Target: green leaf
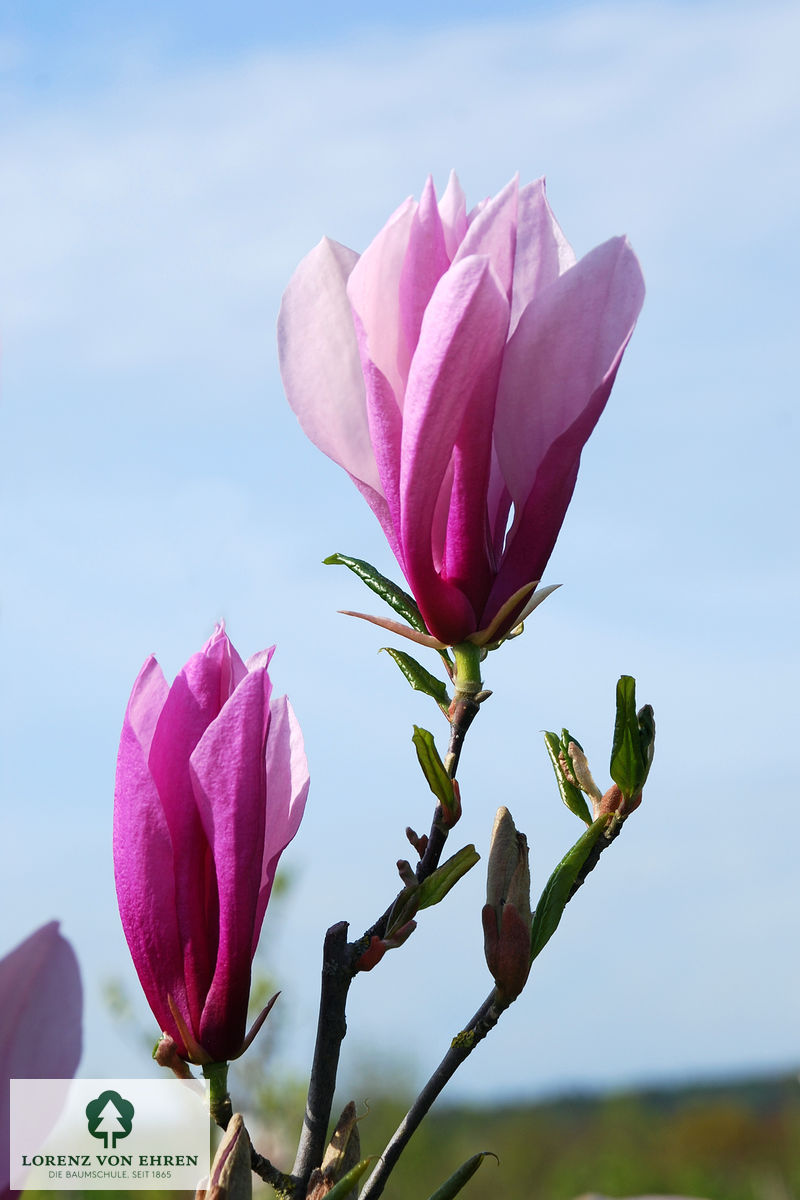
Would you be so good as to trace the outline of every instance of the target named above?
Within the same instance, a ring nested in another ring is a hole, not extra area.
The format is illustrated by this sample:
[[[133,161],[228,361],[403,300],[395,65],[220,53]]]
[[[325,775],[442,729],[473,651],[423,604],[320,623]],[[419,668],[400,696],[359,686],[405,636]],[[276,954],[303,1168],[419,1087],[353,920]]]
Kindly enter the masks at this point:
[[[420,884],[418,895],[418,909],[421,910],[439,903],[457,882],[464,875],[480,860],[473,844],[464,847],[451,857]]]
[[[645,765],[645,778],[641,781],[643,786],[650,769],[654,757],[655,727],[654,712],[652,706],[646,704],[637,713],[642,752]]]
[[[403,889],[396,898],[387,921],[386,932],[387,937],[396,933],[415,917],[419,907],[420,885],[415,882],[411,882]]]
[[[436,748],[433,736],[429,731],[415,725],[412,740],[415,747],[419,763],[433,794],[448,814],[453,814],[457,808],[453,782],[447,772]]]
[[[392,581],[380,573],[375,567],[363,560],[336,553],[322,560],[327,565],[344,565],[354,573],[375,593],[391,606],[407,623],[420,632],[429,633],[414,598]]]
[[[344,1175],[331,1189],[326,1195],[326,1200],[346,1200],[350,1193],[354,1192],[358,1183],[374,1160],[374,1156],[364,1159],[359,1162]]]
[[[432,697],[447,715],[449,709],[450,699],[445,683],[429,672],[408,653],[389,647],[384,647],[384,649],[396,663],[410,685],[415,689]]]
[[[428,1200],[451,1200],[460,1193],[466,1184],[476,1172],[485,1158],[492,1155],[499,1164],[499,1159],[494,1152],[482,1152],[473,1156],[465,1162],[430,1196]]]
[[[545,731],[544,737],[548,753],[553,766],[562,800],[568,809],[589,826],[592,820],[589,808],[581,790],[567,778],[559,759],[559,754],[564,754],[568,757],[567,750],[561,739],[553,732]]]
[[[533,917],[531,936],[531,962],[535,959],[550,939],[558,926],[570,894],[580,871],[609,822],[610,814],[604,814],[593,822],[556,867],[542,892]]]
[[[621,676],[616,688],[616,716],[609,774],[627,799],[640,793],[647,774],[648,766],[645,757],[635,699],[635,680],[628,676]]]

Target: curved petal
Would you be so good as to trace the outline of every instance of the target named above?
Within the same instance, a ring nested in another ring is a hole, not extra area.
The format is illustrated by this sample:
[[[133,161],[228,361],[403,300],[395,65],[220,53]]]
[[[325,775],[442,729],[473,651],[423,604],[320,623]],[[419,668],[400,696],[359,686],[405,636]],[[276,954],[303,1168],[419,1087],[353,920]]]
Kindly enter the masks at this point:
[[[451,171],[447,186],[438,205],[444,233],[446,250],[451,263],[457,250],[467,231],[466,205],[464,193],[461,187],[455,171]]]
[[[70,1078],[78,1067],[82,1048],[82,985],[76,956],[70,944],[59,932],[59,923],[53,920],[35,931],[0,961],[0,1060],[6,1100],[8,1079],[14,1077],[41,1078]]]
[[[149,770],[158,793],[174,849],[175,899],[180,940],[192,957],[192,968],[186,975],[193,1030],[197,1030],[197,1022],[214,972],[218,914],[217,888],[209,846],[196,805],[189,769],[190,757],[206,730],[217,717],[224,706],[230,680],[229,641],[224,633],[213,636],[203,649],[188,661],[171,685],[154,733],[148,762]]]
[[[439,280],[451,264],[445,245],[445,235],[437,205],[432,179],[428,177],[411,225],[407,248],[400,279],[400,314],[405,352],[399,364],[403,384],[407,381],[410,363],[419,338],[424,313]]]
[[[265,828],[266,765],[265,756],[271,686],[266,669],[251,671],[202,737],[191,757],[189,766],[194,798],[214,865],[219,906],[218,931],[213,977],[209,986],[198,1029],[198,1041],[215,1060],[228,1059],[237,1054],[244,1039],[250,980],[251,950],[260,884]]]
[[[113,851],[115,880],[120,917],[133,962],[146,997],[160,1027],[174,1038],[181,1052],[186,1050],[167,1004],[170,995],[189,1026],[199,1017],[199,1005],[191,1012],[185,987],[183,948],[178,924],[172,842],[161,802],[148,768],[144,749],[126,713],[118,754],[113,827]]]
[[[453,260],[453,265],[472,255],[488,256],[509,300],[511,299],[518,217],[518,176],[515,176],[504,189],[486,203],[474,217]]]
[[[595,249],[536,296],[526,308],[505,353],[499,389],[494,436],[501,468],[516,508],[518,522],[540,468],[552,444],[577,421],[613,368],[632,331],[644,298],[644,284],[638,262],[626,238],[614,238]],[[536,568],[524,580],[538,577]],[[603,405],[595,412],[592,428]]]
[[[596,249],[559,281],[552,291],[575,275],[575,289],[563,289],[548,313],[549,320],[536,333],[546,349],[538,355],[537,390],[547,411],[539,415],[537,434],[542,441],[551,438],[539,460],[508,537],[505,555],[484,616],[490,620],[514,592],[531,578],[540,578],[552,551],[573,492],[583,448],[605,406],[644,297],[644,287],[638,263],[625,239],[617,239]],[[565,330],[559,347],[554,346],[553,328],[560,321]],[[582,280],[579,268],[594,255],[598,258]],[[561,380],[562,390],[557,394],[553,380]],[[571,306],[577,296],[581,304]]]
[[[254,954],[280,856],[296,834],[304,812],[309,788],[309,774],[302,733],[290,702],[285,695],[272,699],[270,706],[270,722],[266,750],[267,793],[266,802],[266,823],[260,887],[252,950]]]
[[[357,479],[380,493],[380,484],[369,437],[364,387],[351,307],[345,285],[358,259],[357,253],[325,237],[298,266],[284,295],[278,320],[278,346],[281,375],[289,402],[309,440]]]
[[[431,537],[440,488],[458,441],[457,472],[462,479],[474,469],[477,483],[471,498],[459,487],[448,531],[447,560],[457,568],[473,553],[465,523],[485,502],[491,441],[475,437],[475,425],[490,427],[508,319],[508,302],[487,258],[469,257],[452,268],[438,285],[427,311],[409,379],[402,434],[401,475],[401,542],[406,574],[431,634],[443,641],[460,640],[477,629],[475,610],[461,590],[438,576],[434,566]],[[483,526],[478,539],[471,537],[482,548],[485,542]]]
[[[400,518],[399,480],[401,449],[401,409],[392,387],[380,369],[369,358],[365,332],[357,313],[354,317],[358,344],[361,354],[370,436],[381,488],[379,505],[372,503],[375,491],[368,492],[356,482],[369,502],[402,566],[402,558],[398,555]]]
[[[509,336],[513,335],[521,315],[535,296],[576,263],[576,257],[555,218],[546,199],[544,177],[520,189],[519,200],[511,314]]]
[[[362,364],[367,357],[386,378],[401,408],[405,384],[405,365],[407,361],[407,350],[402,331],[401,280],[413,224],[418,205],[410,197],[397,210],[359,258],[347,281],[347,292],[353,311],[361,321],[365,336],[361,349]]]
[[[155,657],[151,655],[146,661],[135,681],[127,707],[126,718],[137,738],[146,758],[149,753],[156,725],[168,693],[169,688],[162,671]]]

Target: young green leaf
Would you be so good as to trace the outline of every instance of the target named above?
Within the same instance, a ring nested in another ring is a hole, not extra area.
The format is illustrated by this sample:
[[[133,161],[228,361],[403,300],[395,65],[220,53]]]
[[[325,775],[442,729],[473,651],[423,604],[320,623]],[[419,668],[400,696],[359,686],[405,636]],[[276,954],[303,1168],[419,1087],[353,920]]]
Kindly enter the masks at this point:
[[[464,875],[481,859],[472,844],[464,847],[451,857],[420,884],[417,896],[419,910],[432,906],[440,902],[457,882]]]
[[[369,588],[391,606],[407,623],[420,632],[427,633],[427,628],[414,598],[366,561],[337,553],[333,553],[322,561],[327,565],[344,565],[360,578]]]
[[[432,792],[441,806],[449,814],[454,814],[459,810],[453,782],[447,772],[436,748],[433,736],[429,731],[415,725],[412,739],[420,766]]]
[[[635,695],[635,680],[628,676],[622,676],[617,684],[616,697],[616,715],[610,767],[611,777],[628,800],[641,792],[652,762],[655,732],[652,707],[646,705],[637,713]]]
[[[593,822],[553,871],[541,895],[533,917],[531,936],[531,962],[535,959],[550,939],[557,928],[570,894],[580,872],[599,838],[611,819],[609,814],[604,814]]]
[[[464,1162],[429,1198],[429,1200],[451,1200],[459,1194],[467,1183],[477,1171],[484,1159],[488,1156],[494,1157],[499,1164],[499,1159],[494,1152],[480,1152]]]
[[[410,655],[405,652],[389,647],[383,647],[395,662],[411,686],[415,689],[432,697],[447,716],[450,703],[450,698],[445,683],[429,672]]]
[[[374,1156],[363,1159],[352,1168],[327,1192],[325,1200],[348,1200],[351,1193],[356,1194],[356,1186],[374,1160]]]

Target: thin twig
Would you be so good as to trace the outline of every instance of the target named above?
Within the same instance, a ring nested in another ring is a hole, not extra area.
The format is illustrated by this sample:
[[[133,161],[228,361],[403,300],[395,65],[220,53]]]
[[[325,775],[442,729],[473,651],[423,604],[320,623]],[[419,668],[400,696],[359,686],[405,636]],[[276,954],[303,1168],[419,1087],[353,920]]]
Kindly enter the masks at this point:
[[[286,1174],[273,1165],[268,1158],[258,1153],[251,1145],[251,1170],[255,1173],[265,1182],[271,1185],[280,1197],[292,1197],[297,1183],[294,1177]]]
[[[394,1167],[413,1134],[443,1089],[462,1064],[496,1024],[508,1005],[502,1006],[494,989],[463,1031],[455,1037],[443,1059],[413,1103],[389,1142],[360,1194],[360,1200],[378,1200]],[[601,837],[579,873],[568,899],[572,898],[596,865],[601,854],[621,832],[625,820],[620,820]]]
[[[356,962],[374,937],[382,938],[386,933],[395,900],[360,939],[348,944],[346,940],[347,923],[341,922],[331,927],[326,934],[323,956],[322,984],[316,1040],[304,1122],[293,1170],[295,1200],[302,1200],[312,1171],[322,1160],[335,1087],[341,1044],[346,1033],[346,1004],[349,987],[356,972]],[[449,776],[454,779],[466,733],[479,710],[479,703],[470,696],[462,696],[454,705],[446,764]],[[436,806],[425,851],[417,867],[416,876],[420,884],[438,868],[449,832],[441,806]]]
[[[311,1171],[322,1162],[335,1087],[341,1043],[346,1033],[346,1003],[349,987],[353,977],[347,935],[348,923],[340,921],[327,931],[324,942],[320,1006],[314,1056],[302,1132],[292,1174],[297,1178],[296,1195],[303,1198]]]
[[[451,729],[448,749],[444,762],[450,778],[455,778],[465,737],[468,730],[480,710],[480,700],[465,692],[456,692],[450,717]],[[479,693],[484,697],[489,693]]]
[[[389,1176],[405,1147],[436,1099],[460,1066],[495,1025],[504,1009],[500,1006],[494,989],[466,1027],[454,1038],[447,1053],[414,1102],[387,1146],[361,1192],[360,1200],[376,1200],[382,1193]]]

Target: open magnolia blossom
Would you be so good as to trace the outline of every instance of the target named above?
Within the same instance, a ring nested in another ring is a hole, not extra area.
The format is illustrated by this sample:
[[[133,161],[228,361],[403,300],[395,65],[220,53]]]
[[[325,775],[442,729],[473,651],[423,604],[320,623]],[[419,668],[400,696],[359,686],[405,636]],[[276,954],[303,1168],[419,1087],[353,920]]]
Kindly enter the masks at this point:
[[[578,261],[546,202],[543,179],[520,188],[517,179],[467,214],[463,191],[454,173],[439,203],[430,178],[418,202],[409,198],[398,209],[362,255],[326,238],[300,263],[284,296],[279,321],[279,350],[284,386],[290,403],[310,439],[348,472],[379,520],[434,640],[446,645],[499,640],[517,624],[548,562],[575,485],[581,452],[605,404],[643,302],[644,286],[639,264],[625,237],[611,238]]]
[[[287,697],[273,697],[268,667],[273,651],[264,651],[243,662],[220,625],[201,651],[192,657],[169,687],[155,658],[149,657],[135,682],[124,720],[117,766],[114,819],[115,878],[122,924],[140,981],[161,1030],[173,1040],[181,1057],[200,1063],[228,1061],[244,1050],[252,962],[280,856],[297,831],[304,810],[309,780],[301,732]]]

